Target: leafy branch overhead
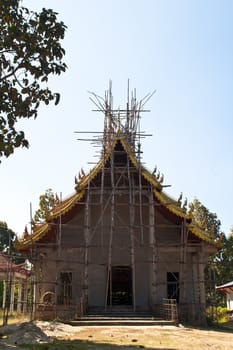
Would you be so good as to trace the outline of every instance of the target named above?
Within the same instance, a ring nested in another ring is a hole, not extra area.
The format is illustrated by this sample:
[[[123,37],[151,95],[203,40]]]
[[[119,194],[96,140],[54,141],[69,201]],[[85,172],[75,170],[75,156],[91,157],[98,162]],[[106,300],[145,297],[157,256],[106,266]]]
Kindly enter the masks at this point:
[[[26,8],[21,6],[19,0],[5,0],[0,2],[0,158],[4,156],[7,157],[14,152],[15,147],[28,147],[29,144],[23,131],[17,131],[16,126],[17,122],[22,118],[26,118],[37,117],[39,107],[42,102],[48,105],[51,101],[55,101],[55,105],[59,103],[60,95],[51,91],[47,86],[49,75],[59,75],[66,70],[67,67],[63,60],[65,52],[61,45],[61,41],[64,37],[66,27],[64,23],[57,20],[57,13],[50,9],[43,8],[40,13],[30,11]]]

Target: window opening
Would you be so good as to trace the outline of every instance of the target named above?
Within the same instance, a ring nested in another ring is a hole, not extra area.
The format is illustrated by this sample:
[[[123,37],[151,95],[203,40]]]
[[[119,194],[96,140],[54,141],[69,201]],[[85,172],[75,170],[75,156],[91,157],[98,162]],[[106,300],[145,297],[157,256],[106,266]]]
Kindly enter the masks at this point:
[[[68,305],[72,303],[72,272],[61,272],[60,275],[60,292],[58,304]]]

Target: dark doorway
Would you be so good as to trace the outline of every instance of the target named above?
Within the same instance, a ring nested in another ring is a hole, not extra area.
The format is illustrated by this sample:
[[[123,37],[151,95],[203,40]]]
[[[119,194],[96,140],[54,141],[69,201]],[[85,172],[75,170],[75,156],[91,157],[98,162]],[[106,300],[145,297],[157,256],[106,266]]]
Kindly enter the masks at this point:
[[[176,299],[177,303],[179,302],[179,272],[167,272],[167,295],[168,299]]]
[[[58,303],[61,304],[68,305],[72,303],[72,272],[61,272],[60,275],[60,292],[58,296]]]
[[[114,266],[111,270],[111,275],[109,280],[108,293],[108,305],[132,305],[132,271],[131,267],[127,266]]]

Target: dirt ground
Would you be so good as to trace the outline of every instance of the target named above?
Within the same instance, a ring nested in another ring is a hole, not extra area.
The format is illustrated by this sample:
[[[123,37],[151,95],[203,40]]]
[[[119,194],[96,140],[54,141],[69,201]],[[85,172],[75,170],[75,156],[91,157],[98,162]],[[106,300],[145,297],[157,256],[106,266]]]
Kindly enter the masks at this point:
[[[77,340],[81,341],[78,346],[71,349],[100,349],[104,347],[107,350],[132,350],[142,348],[153,350],[204,350],[208,349],[215,350],[228,350],[232,349],[233,343],[233,332],[226,331],[206,330],[196,329],[183,327],[167,326],[110,326],[106,327],[102,326],[97,327],[86,326],[78,327],[56,322],[41,322],[24,323],[7,326],[0,328],[0,349],[10,349],[14,350],[25,349],[24,344],[41,344],[50,343],[55,340],[64,340],[63,350],[72,348],[64,344],[69,344]],[[44,348],[51,349],[58,349],[53,346]]]

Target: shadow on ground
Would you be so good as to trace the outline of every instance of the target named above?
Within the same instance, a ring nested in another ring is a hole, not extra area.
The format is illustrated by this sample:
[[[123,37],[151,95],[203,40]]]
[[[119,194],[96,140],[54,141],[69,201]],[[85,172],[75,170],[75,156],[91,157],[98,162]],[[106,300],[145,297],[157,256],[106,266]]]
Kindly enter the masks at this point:
[[[177,350],[176,348],[152,347],[146,347],[142,345],[138,344],[130,345],[120,345],[105,343],[97,343],[93,341],[75,340],[57,340],[51,343],[41,344],[10,344],[2,340],[0,344],[0,349],[9,350],[49,350],[101,350],[99,349],[108,350],[136,350],[140,349],[153,350]]]

